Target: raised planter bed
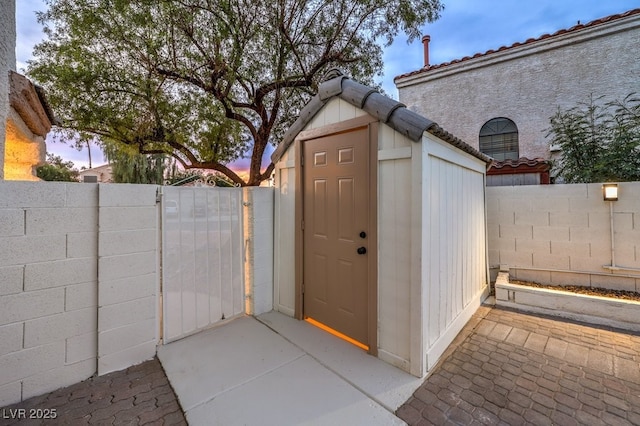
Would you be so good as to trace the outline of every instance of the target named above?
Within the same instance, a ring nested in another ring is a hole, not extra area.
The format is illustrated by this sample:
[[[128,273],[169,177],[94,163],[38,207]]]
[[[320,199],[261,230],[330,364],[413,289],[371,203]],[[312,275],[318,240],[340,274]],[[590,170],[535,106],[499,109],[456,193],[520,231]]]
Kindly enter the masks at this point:
[[[640,302],[635,301],[580,294],[543,288],[539,288],[509,283],[507,273],[500,273],[495,285],[496,295],[496,305],[518,309],[524,311],[561,317],[589,323],[609,326],[634,331],[640,331]]]

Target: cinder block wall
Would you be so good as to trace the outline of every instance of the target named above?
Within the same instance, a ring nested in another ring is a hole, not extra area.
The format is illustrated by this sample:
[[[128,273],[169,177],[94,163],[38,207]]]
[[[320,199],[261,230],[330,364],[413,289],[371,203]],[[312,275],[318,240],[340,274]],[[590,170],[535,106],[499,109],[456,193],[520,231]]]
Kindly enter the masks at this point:
[[[102,374],[125,368],[154,357],[160,337],[160,224],[155,185],[104,185],[71,183],[2,181],[0,185],[0,406],[4,406],[84,380],[95,373]],[[252,278],[245,293],[247,313],[258,314],[272,310],[273,304],[273,188],[248,188],[244,190],[246,264],[245,273]]]
[[[0,182],[0,407],[86,379],[96,372],[97,332],[97,217],[98,186],[90,184],[43,183],[37,182]]]
[[[623,269],[612,271],[602,266],[611,265],[611,239],[609,202],[603,201],[602,184],[585,184],[497,187],[487,187],[488,234],[489,264],[494,272],[499,265],[508,265],[512,277],[517,279],[557,285],[578,285],[635,291],[640,291],[640,182],[619,183],[619,200],[613,203],[614,212],[615,264]]]
[[[118,370],[154,357],[159,336],[159,277],[159,213],[156,204],[156,185],[100,185],[99,198],[99,242],[98,277],[99,281],[98,302],[98,375]]]

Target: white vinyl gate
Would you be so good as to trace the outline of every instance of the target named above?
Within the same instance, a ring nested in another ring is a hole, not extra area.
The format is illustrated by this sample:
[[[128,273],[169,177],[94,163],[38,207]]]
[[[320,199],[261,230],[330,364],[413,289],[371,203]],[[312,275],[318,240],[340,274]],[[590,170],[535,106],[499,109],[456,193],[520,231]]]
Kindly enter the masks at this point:
[[[163,341],[168,343],[194,333],[224,319],[242,313],[244,308],[242,198],[242,188],[196,187],[163,187],[162,206],[162,283],[163,305]]]

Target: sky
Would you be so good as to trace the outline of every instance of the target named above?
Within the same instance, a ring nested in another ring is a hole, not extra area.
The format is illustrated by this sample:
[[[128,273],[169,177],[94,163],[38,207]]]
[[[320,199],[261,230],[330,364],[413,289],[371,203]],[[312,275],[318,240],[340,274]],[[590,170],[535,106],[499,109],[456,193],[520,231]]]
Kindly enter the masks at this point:
[[[445,7],[440,19],[423,27],[422,33],[430,35],[430,64],[434,65],[519,42],[571,27],[579,22],[584,24],[594,20],[640,7],[640,0],[443,0]],[[378,79],[387,94],[397,100],[398,96],[393,80],[395,76],[416,70],[423,66],[423,49],[421,39],[408,44],[405,36],[399,35],[393,44],[384,49],[384,74]],[[16,49],[17,71],[24,74],[27,61],[31,58],[33,47],[44,38],[41,25],[36,22],[35,11],[46,10],[45,0],[16,0],[17,45]],[[77,168],[88,166],[88,150],[78,151],[49,137],[47,141],[47,150],[73,162]],[[95,146],[92,153],[94,167],[106,163],[101,153]],[[249,161],[239,161],[238,167],[243,167]]]

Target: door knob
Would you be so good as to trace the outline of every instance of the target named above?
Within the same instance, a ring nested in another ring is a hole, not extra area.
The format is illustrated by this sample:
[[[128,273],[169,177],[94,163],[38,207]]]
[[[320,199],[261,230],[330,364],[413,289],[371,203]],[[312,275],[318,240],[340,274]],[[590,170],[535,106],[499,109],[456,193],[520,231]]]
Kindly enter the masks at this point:
[[[365,247],[360,247],[357,249],[357,253],[360,255],[362,255],[366,254],[367,251]]]
[[[364,238],[362,239],[366,238],[367,235],[366,232],[362,231],[359,234],[360,238]]]

